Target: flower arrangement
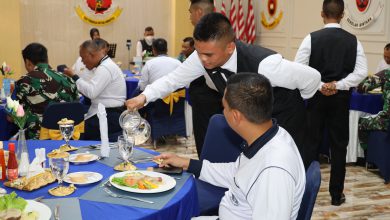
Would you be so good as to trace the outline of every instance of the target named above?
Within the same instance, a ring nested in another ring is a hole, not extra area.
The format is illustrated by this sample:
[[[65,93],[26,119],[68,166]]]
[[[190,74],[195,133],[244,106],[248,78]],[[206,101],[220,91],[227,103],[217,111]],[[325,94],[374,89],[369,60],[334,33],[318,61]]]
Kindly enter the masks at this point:
[[[18,103],[20,102],[18,101],[13,100],[9,97],[7,97],[7,101],[6,110],[7,112],[11,117],[16,125],[21,129],[23,129],[26,123],[28,116],[24,110],[22,105]]]
[[[0,71],[3,76],[5,77],[13,74],[13,72],[10,67],[10,66],[7,65],[6,62],[2,62],[4,63],[0,66]]]

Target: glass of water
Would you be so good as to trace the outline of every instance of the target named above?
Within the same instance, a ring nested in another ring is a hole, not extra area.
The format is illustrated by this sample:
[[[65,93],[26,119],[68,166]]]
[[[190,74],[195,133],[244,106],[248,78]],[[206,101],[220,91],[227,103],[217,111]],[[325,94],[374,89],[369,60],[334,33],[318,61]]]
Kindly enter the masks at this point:
[[[118,143],[118,149],[121,156],[123,160],[127,163],[128,163],[131,156],[132,156],[134,144],[134,138],[129,136],[120,135],[119,137],[118,135],[118,140],[117,145]]]
[[[67,173],[68,173],[69,167],[69,153],[65,152],[60,152],[62,153],[55,155],[57,156],[49,157],[49,165],[52,173],[57,180],[58,180],[59,188],[62,187],[63,180]]]
[[[69,149],[70,148],[69,141],[73,135],[74,129],[74,123],[68,123],[66,124],[60,124],[59,126],[61,134],[63,137],[66,143],[66,145]]]

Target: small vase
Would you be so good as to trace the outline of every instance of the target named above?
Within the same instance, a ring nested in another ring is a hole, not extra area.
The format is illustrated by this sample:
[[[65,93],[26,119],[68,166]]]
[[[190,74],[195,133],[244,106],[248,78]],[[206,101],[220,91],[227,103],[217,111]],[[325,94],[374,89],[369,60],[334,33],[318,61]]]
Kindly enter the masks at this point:
[[[29,157],[25,135],[25,131],[24,129],[20,129],[18,133],[19,135],[17,149],[17,159],[19,162],[19,172],[20,176],[26,176],[28,172],[29,164]]]

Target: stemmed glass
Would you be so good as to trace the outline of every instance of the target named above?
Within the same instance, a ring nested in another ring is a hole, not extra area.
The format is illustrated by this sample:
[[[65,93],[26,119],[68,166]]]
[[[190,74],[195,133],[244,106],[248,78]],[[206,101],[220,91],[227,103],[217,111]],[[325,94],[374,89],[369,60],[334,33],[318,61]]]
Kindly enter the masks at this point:
[[[66,143],[65,146],[69,148],[71,148],[69,144],[69,141],[70,139],[73,135],[74,129],[74,125],[73,120],[71,123],[67,123],[59,124],[60,131]]]
[[[69,168],[69,153],[65,152],[61,152],[60,154],[56,154],[55,156],[49,157],[49,163],[52,174],[55,176],[58,181],[59,186],[57,187],[59,188],[63,187],[62,185],[64,177],[65,177],[68,172]]]
[[[119,137],[118,135],[118,143],[117,141],[119,152],[122,158],[125,162],[125,164],[126,166],[129,161],[130,157],[132,156],[134,144],[134,138],[129,136],[120,135]]]

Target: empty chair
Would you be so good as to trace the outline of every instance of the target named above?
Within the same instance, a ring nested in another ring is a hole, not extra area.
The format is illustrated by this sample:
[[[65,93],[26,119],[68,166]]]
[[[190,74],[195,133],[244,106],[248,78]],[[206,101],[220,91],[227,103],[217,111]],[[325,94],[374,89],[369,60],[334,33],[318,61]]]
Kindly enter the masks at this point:
[[[321,180],[320,166],[318,161],[313,161],[310,165],[306,172],[306,182],[304,194],[302,200],[298,214],[297,219],[298,220],[310,220],[312,215],[313,210],[319,189],[320,188]]]
[[[229,127],[224,116],[220,114],[212,116],[209,123],[205,139],[200,158],[202,160],[206,159],[211,162],[235,162],[241,151],[240,145],[243,143],[243,139]],[[196,184],[200,211],[200,215],[218,215],[219,204],[227,189],[215,186],[200,180],[196,179]]]
[[[61,103],[54,103],[48,106],[45,110],[42,121],[40,133],[40,139],[43,140],[47,139],[58,140],[62,139],[61,133],[58,131],[60,126],[56,123],[64,118],[70,119],[74,121],[74,130],[73,139],[79,140],[81,135],[84,131],[84,108],[82,104],[78,102],[65,102]]]

